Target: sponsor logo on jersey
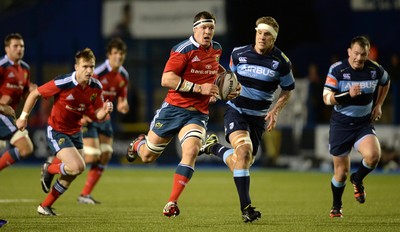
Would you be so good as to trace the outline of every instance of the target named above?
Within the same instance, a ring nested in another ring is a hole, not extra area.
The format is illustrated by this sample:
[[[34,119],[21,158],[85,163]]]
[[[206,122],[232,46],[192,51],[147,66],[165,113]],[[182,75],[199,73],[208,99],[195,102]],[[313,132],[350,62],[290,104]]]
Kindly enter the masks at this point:
[[[204,75],[202,74],[209,75],[214,75],[218,73],[218,70],[201,70],[193,69],[193,67],[190,71],[190,72],[195,74],[199,74]]]
[[[238,61],[239,59],[239,63],[247,63],[247,57],[239,57]]]
[[[72,94],[69,94],[66,99],[67,100],[75,100]]]
[[[114,91],[109,91],[103,90],[102,94],[104,95],[102,96],[115,96],[118,94]]]
[[[86,108],[85,104],[81,103],[82,104],[78,104],[80,105],[76,108],[69,105],[66,105],[66,109],[74,111],[85,111],[86,109]]]
[[[239,74],[251,77],[258,76],[260,75],[263,76],[275,77],[277,72],[268,68],[259,66],[251,65],[240,65],[238,68],[238,72]]]
[[[208,64],[204,67],[207,69],[211,69],[212,67],[212,65]]]
[[[375,89],[377,85],[376,81],[363,81],[361,82],[349,82],[344,86],[345,90],[349,90],[351,86],[356,85],[360,85],[360,88],[363,89]]]
[[[336,79],[329,76],[327,76],[326,81],[327,86],[328,85],[337,86],[337,80]]]
[[[108,84],[108,80],[105,78],[101,80],[101,83],[104,84]]]
[[[10,72],[7,77],[10,78],[14,78],[15,76],[16,75],[12,72]]]
[[[24,86],[22,85],[16,85],[9,83],[7,83],[6,86],[8,89],[16,89],[23,90]]]
[[[351,80],[351,77],[350,73],[344,73],[343,75],[343,79],[346,80]]]
[[[195,56],[192,60],[193,64],[195,62],[200,62],[200,58],[199,60],[198,56]]]

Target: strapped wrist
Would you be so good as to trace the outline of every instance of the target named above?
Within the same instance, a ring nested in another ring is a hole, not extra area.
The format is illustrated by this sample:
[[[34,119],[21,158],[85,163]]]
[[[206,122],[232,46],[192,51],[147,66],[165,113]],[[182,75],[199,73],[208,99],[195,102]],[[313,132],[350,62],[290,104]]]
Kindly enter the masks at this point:
[[[344,92],[337,94],[334,95],[335,100],[340,104],[343,104],[349,102],[351,98],[350,92],[349,91],[345,91],[347,92]]]
[[[181,84],[182,86],[178,89],[177,90],[177,91],[184,92],[193,92],[194,86],[195,84],[192,82],[185,80],[183,80]]]
[[[23,120],[27,120],[29,115],[27,112],[22,112],[19,118],[19,119]]]

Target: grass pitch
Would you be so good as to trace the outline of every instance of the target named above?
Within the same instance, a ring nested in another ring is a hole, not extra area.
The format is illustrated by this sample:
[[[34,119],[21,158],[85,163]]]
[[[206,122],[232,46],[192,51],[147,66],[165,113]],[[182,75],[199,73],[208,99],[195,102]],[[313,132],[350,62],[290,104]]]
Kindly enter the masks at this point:
[[[227,169],[213,169],[198,167],[192,179],[181,196],[179,203],[181,213],[178,217],[170,218],[163,216],[162,210],[168,199],[171,190],[174,168],[157,168],[150,166],[132,166],[108,168],[93,193],[94,198],[102,202],[100,205],[80,205],[76,200],[84,184],[87,172],[78,177],[67,191],[53,206],[60,216],[54,217],[39,216],[36,211],[37,206],[45,197],[39,182],[40,166],[16,166],[5,169],[0,174],[0,218],[10,221],[0,231],[133,231],[245,231],[379,231],[400,231],[400,175],[387,175],[376,173],[370,174],[364,182],[367,194],[366,204],[361,205],[354,200],[352,187],[348,181],[343,200],[344,218],[329,218],[331,203],[330,181],[332,173],[309,172],[271,171],[260,169],[251,170],[251,195],[253,203],[262,213],[262,218],[252,223],[242,223],[238,198],[231,174]]]

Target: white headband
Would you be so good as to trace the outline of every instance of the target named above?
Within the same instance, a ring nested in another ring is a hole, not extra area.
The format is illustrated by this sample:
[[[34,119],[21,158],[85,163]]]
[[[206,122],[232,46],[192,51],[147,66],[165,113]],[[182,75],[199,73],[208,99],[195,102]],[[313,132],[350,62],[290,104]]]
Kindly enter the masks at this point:
[[[264,23],[260,23],[255,29],[256,30],[266,30],[270,32],[272,36],[276,39],[278,34],[275,30],[274,28],[269,25]]]
[[[201,19],[197,21],[193,24],[193,28],[195,28],[203,24],[213,24],[215,27],[215,21],[212,19]]]

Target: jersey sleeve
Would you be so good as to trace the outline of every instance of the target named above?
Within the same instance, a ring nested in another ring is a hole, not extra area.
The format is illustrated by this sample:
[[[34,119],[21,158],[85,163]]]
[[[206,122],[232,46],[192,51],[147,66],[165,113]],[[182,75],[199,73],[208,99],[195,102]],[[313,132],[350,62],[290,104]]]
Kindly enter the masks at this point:
[[[39,93],[43,96],[42,97],[46,99],[55,95],[61,91],[61,89],[56,86],[54,80],[52,80],[48,82],[39,87],[38,88]]]
[[[95,112],[101,108],[103,107],[104,99],[101,91],[99,91],[98,95],[97,93],[98,98],[97,96],[95,100],[94,100],[92,105],[93,107],[94,112]]]
[[[183,69],[186,67],[187,61],[186,55],[178,52],[171,51],[170,57],[165,66],[163,73],[169,72],[171,71],[180,76],[182,76],[185,70]]]
[[[338,84],[339,84],[337,77],[338,75],[336,67],[338,66],[338,63],[335,63],[330,67],[327,75],[326,78],[325,82],[324,87],[329,89],[333,91],[333,92],[337,92],[339,88]]]
[[[124,80],[121,80],[119,84],[120,89],[118,93],[117,92],[117,97],[127,98],[128,90],[128,81]]]
[[[378,85],[385,86],[389,83],[390,77],[387,71],[382,68],[384,67],[380,66],[381,72],[382,70],[382,74],[381,78],[380,78],[378,83],[380,84]]]

